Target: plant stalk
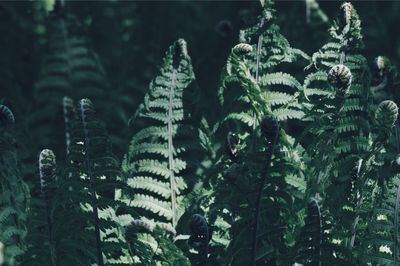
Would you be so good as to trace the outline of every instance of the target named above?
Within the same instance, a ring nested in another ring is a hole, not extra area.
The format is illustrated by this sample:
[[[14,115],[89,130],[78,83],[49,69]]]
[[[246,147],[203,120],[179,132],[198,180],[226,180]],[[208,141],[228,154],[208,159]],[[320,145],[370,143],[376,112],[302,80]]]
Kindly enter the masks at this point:
[[[262,201],[262,196],[264,185],[269,174],[270,165],[272,160],[272,155],[273,155],[277,139],[278,138],[274,138],[273,143],[271,144],[269,153],[267,158],[265,167],[262,176],[261,184],[259,186],[257,194],[257,198],[255,208],[255,213],[253,227],[252,246],[251,257],[251,261],[252,261],[251,265],[255,266],[256,264],[256,260],[257,240],[257,236],[259,224],[260,214],[261,205]]]

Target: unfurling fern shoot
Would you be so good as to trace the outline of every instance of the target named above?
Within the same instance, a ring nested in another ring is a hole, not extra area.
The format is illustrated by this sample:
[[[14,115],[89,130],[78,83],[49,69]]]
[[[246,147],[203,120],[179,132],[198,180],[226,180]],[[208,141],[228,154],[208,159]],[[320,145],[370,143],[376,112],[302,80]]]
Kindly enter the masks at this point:
[[[240,56],[243,56],[252,52],[253,51],[252,46],[246,43],[242,43],[235,45],[232,51],[236,54]]]
[[[390,133],[394,126],[398,116],[398,109],[397,105],[393,101],[387,100],[380,103],[375,113],[375,119],[377,124],[380,128],[379,129],[386,135],[390,134]]]
[[[56,176],[56,159],[54,153],[50,149],[42,150],[39,156],[39,168],[40,182],[41,196],[44,202],[46,210],[46,217],[48,233],[48,238],[50,249],[51,262],[53,266],[57,265],[56,264],[56,256],[55,245],[53,237],[53,219],[51,215],[50,202],[53,195],[53,186]]]
[[[346,95],[349,91],[352,79],[352,75],[350,70],[347,66],[340,64],[338,64],[331,68],[331,69],[328,74],[328,82],[336,89],[336,93],[338,97],[345,97]]]
[[[0,125],[1,127],[5,127],[11,125],[15,123],[15,119],[13,114],[11,110],[6,106],[4,105],[0,105]]]

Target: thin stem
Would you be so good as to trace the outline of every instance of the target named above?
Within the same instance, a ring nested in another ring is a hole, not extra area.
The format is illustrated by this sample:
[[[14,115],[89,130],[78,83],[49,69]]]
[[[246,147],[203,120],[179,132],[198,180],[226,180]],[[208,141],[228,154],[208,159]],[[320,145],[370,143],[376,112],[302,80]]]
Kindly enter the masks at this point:
[[[259,79],[259,69],[261,57],[262,45],[263,37],[261,33],[258,37],[257,49],[256,56],[256,67],[255,80],[257,85],[258,85]],[[255,132],[255,130],[257,126],[257,113],[255,110],[253,113],[253,129]],[[254,151],[256,144],[256,142],[255,133],[253,132],[252,143],[252,147]],[[260,28],[262,28],[264,23],[264,18],[261,19]]]
[[[92,204],[94,220],[96,243],[97,256],[98,266],[104,266],[101,243],[101,238],[99,224],[99,218],[97,204],[97,197],[95,187],[95,183],[94,176],[92,170],[92,162],[90,158],[89,144],[89,140],[86,116],[84,112],[84,108],[81,102],[81,117],[83,125],[85,140],[84,144],[85,146],[85,154],[86,160],[87,172],[90,182],[90,188],[92,199]]]
[[[270,148],[272,148],[271,149],[267,157],[266,164],[264,169],[264,173],[262,175],[261,183],[259,186],[257,194],[257,198],[255,208],[255,214],[253,224],[252,248],[251,257],[252,263],[251,265],[255,266],[256,264],[256,260],[257,240],[257,236],[259,224],[260,214],[261,205],[262,201],[262,196],[264,185],[269,174],[269,170],[271,162],[277,139],[275,138]]]
[[[173,151],[174,151],[172,135],[173,134],[172,123],[173,111],[172,109],[174,96],[174,92],[176,85],[176,77],[177,73],[176,69],[174,69],[172,75],[172,79],[171,83],[172,83],[169,93],[169,98],[168,121],[168,158],[169,162],[170,182],[171,197],[172,219],[172,225],[175,229],[177,223],[176,210],[176,188],[174,170],[174,164]]]

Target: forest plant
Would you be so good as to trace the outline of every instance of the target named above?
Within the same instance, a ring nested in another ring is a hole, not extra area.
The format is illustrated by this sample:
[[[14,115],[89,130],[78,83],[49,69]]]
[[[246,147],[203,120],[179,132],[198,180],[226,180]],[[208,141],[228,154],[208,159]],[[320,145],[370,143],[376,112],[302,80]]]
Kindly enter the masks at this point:
[[[324,240],[325,235],[323,225],[321,209],[316,199],[311,199],[308,205],[307,212],[307,216],[305,221],[305,225],[304,229],[301,234],[299,240],[296,244],[298,247],[296,260],[297,262],[301,258],[303,259],[302,263],[306,265],[322,265],[322,247]]]
[[[187,51],[186,43],[183,39],[179,39],[168,49],[159,75],[152,82],[148,93],[146,94],[144,104],[140,107],[135,116],[149,121],[149,125],[136,133],[132,139],[130,147],[123,164],[123,169],[127,177],[127,183],[132,189],[133,195],[131,192],[122,197],[130,206],[152,212],[156,222],[168,222],[174,232],[183,210],[181,204],[181,193],[187,186],[185,182],[185,174],[189,171],[190,162],[184,160],[184,154],[195,146],[189,147],[193,131],[188,122],[188,115],[184,107],[184,94],[194,78],[191,61]]]
[[[54,223],[51,211],[50,206],[51,197],[53,197],[54,189],[51,185],[55,183],[56,173],[56,167],[55,154],[50,150],[46,149],[42,150],[39,156],[39,167],[40,181],[41,195],[42,199],[45,204],[45,209],[47,225],[48,235],[48,240],[50,248],[50,259],[52,265],[56,265],[55,243],[53,237],[53,223]]]
[[[362,254],[364,259],[363,262],[371,265],[398,265],[399,261],[399,247],[398,243],[399,235],[399,219],[400,185],[398,176],[395,176],[389,184],[387,193],[383,198],[385,199],[374,209],[369,226],[368,227],[368,234],[365,235]]]
[[[118,205],[114,198],[114,190],[121,187],[120,183],[116,180],[116,176],[119,174],[117,161],[114,157],[111,151],[111,144],[104,127],[100,121],[95,118],[95,111],[92,102],[86,98],[79,101],[77,108],[77,114],[78,118],[74,121],[72,131],[72,140],[69,152],[69,162],[71,163],[72,183],[72,193],[76,194],[74,203],[78,205],[82,205],[82,211],[91,215],[81,214],[83,218],[88,216],[87,226],[86,230],[93,226],[94,230],[93,232],[96,245],[95,253],[97,257],[96,260],[99,265],[104,265],[106,259],[113,257],[113,248],[117,247],[117,243],[107,241],[106,230],[117,227],[115,223],[106,219],[100,215],[102,210],[110,208],[115,210]],[[77,202],[76,203],[76,199],[81,199]]]
[[[46,148],[39,154],[39,176],[32,183],[30,206],[28,213],[29,188],[22,179],[11,129],[15,117],[7,107],[0,105],[0,262],[3,242],[7,265],[190,265],[216,265],[397,265],[399,260],[398,239],[400,147],[398,135],[398,73],[386,57],[378,56],[374,63],[374,77],[361,51],[363,44],[360,18],[351,3],[343,3],[339,20],[334,22],[330,30],[330,41],[311,57],[290,45],[275,22],[275,12],[272,1],[261,1],[258,16],[251,16],[236,45],[232,49],[222,74],[219,95],[222,112],[215,125],[209,125],[200,112],[193,113],[195,76],[185,41],[179,38],[168,50],[158,75],[153,79],[141,105],[131,120],[135,132],[122,165],[123,176],[119,172],[120,165],[111,150],[111,140],[88,99],[82,99],[75,108],[73,99],[91,96],[106,110],[112,104],[120,103],[119,96],[112,95],[98,57],[81,38],[71,37],[74,29],[69,22],[64,1],[57,1],[49,29],[48,41],[49,51],[34,89],[33,114],[26,115],[27,128],[38,141],[25,140],[35,150],[55,141],[49,137],[60,132],[65,132],[66,168],[56,165],[54,152]],[[327,18],[315,1],[306,1],[308,9],[307,19],[311,20],[311,12],[326,24]],[[108,114],[107,119],[124,116],[123,110],[118,109]],[[64,115],[64,131],[60,130],[61,111]],[[303,72],[299,67],[306,61],[310,62]],[[104,14],[112,14],[113,7],[109,7]],[[120,129],[117,122],[110,126]],[[203,158],[203,148],[209,157]]]
[[[259,185],[259,189],[258,189],[256,202],[255,209],[255,213],[253,229],[252,252],[252,265],[256,265],[256,256],[257,242],[258,226],[260,217],[261,203],[264,185],[269,174],[269,169],[271,162],[272,156],[274,151],[278,136],[279,130],[279,124],[277,120],[267,115],[264,118],[261,124],[261,132],[267,143],[268,147],[268,152],[266,160],[265,167],[261,176],[262,179]]]
[[[140,220],[133,220],[130,224],[125,227],[125,238],[127,241],[129,246],[129,250],[135,262],[139,265],[181,265],[183,266],[190,265],[188,258],[183,253],[176,245],[171,238],[171,232],[168,231],[163,224],[157,224],[154,226],[148,222]]]
[[[88,46],[84,39],[74,36],[69,32],[68,25],[69,23],[66,17],[65,6],[58,4],[56,8],[49,18],[49,32],[48,51],[42,66],[40,76],[38,81],[35,85],[34,94],[35,108],[41,112],[34,112],[33,115],[28,117],[28,121],[29,125],[36,124],[42,124],[43,120],[51,121],[54,129],[62,130],[58,125],[61,120],[60,113],[60,104],[66,94],[76,99],[87,97],[102,98],[104,95],[107,84],[104,71],[97,56]],[[41,131],[39,132],[47,137],[41,137],[40,141],[46,141],[42,145],[49,145],[51,138],[57,136],[55,132],[44,131],[39,127],[33,127]]]
[[[65,130],[65,140],[66,146],[65,144],[66,155],[68,155],[71,143],[72,134],[71,136],[72,124],[73,122],[76,118],[76,112],[74,104],[74,101],[70,98],[65,96],[62,101],[63,109],[64,120]]]
[[[27,248],[27,244],[25,240],[27,233],[27,224],[29,201],[29,188],[23,180],[15,147],[16,144],[11,129],[15,122],[14,116],[11,110],[6,106],[0,104],[0,241],[4,246],[4,261],[10,265],[18,265],[22,260],[24,253]]]
[[[225,115],[220,126],[221,133],[228,131],[228,142],[235,135],[235,145],[228,144],[236,154],[232,160],[226,160],[223,154],[219,162],[221,169],[216,182],[215,204],[212,205],[212,209],[219,209],[218,216],[223,217],[224,222],[231,223],[231,219],[236,222],[231,231],[232,237],[227,255],[232,264],[255,263],[275,263],[276,258],[274,252],[279,252],[272,246],[281,247],[281,240],[287,229],[283,222],[286,211],[292,203],[292,197],[281,190],[291,186],[283,179],[290,178],[301,180],[300,168],[296,158],[296,152],[292,147],[292,138],[286,134],[284,129],[279,130],[280,141],[276,144],[278,148],[274,157],[273,152],[272,138],[267,148],[259,132],[258,126],[266,115],[281,121],[294,118],[299,119],[304,115],[298,102],[299,92],[301,85],[294,77],[286,73],[274,72],[282,62],[294,62],[298,56],[307,58],[307,56],[299,51],[290,47],[287,41],[279,32],[279,28],[273,23],[271,2],[266,2],[263,6],[262,14],[258,19],[255,26],[242,32],[242,39],[254,44],[255,49],[248,44],[239,44],[234,47],[227,63],[223,76],[220,95]],[[242,245],[248,245],[253,251],[249,259],[239,255],[239,251]],[[258,233],[258,212],[259,206],[267,206],[267,211],[263,211],[261,220],[263,224],[262,233]],[[267,235],[267,239],[261,247],[256,249],[257,238]],[[246,239],[246,229],[253,232],[253,240]],[[230,195],[225,188],[227,183],[235,192]],[[265,170],[268,166],[273,155],[271,172]],[[253,214],[249,216],[247,206],[252,206]],[[243,224],[252,224],[252,228],[244,228]],[[291,90],[293,95],[282,92]],[[255,201],[250,200],[253,193]],[[238,257],[236,262],[233,253]],[[242,196],[234,196],[236,192]],[[246,175],[246,180],[242,177],[237,177]]]
[[[313,104],[308,114],[313,122],[306,132],[316,136],[316,140],[309,146],[311,161],[308,162],[311,176],[316,176],[312,180],[311,190],[318,198],[322,198],[323,205],[329,209],[329,214],[340,222],[334,225],[330,231],[330,238],[336,238],[336,254],[350,254],[346,251],[338,252],[345,247],[350,250],[358,243],[355,237],[362,237],[363,233],[361,224],[369,220],[369,213],[376,199],[375,192],[379,187],[374,179],[375,171],[374,166],[380,164],[382,159],[379,155],[383,150],[397,117],[397,107],[394,103],[382,102],[376,111],[374,120],[371,114],[372,99],[370,95],[370,81],[366,67],[365,58],[357,54],[363,45],[359,18],[351,3],[342,4],[343,18],[342,28],[336,24],[331,30],[331,34],[335,41],[327,44],[317,53],[313,54],[313,63],[318,71],[306,76],[304,84],[305,95]],[[339,190],[339,186],[344,193],[340,195],[334,192]],[[385,116],[379,113],[385,109]],[[349,262],[353,259],[346,257]],[[379,121],[375,117],[379,116]]]

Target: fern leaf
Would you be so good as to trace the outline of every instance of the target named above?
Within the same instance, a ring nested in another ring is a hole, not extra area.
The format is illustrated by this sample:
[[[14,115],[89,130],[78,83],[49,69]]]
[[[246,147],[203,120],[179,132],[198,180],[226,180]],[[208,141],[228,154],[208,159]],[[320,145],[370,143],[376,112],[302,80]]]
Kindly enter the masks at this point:
[[[186,187],[181,174],[189,168],[188,162],[182,159],[185,153],[194,148],[182,140],[184,138],[188,139],[193,138],[193,130],[186,125],[189,116],[187,110],[183,108],[184,94],[194,79],[191,60],[188,55],[185,40],[179,39],[168,49],[158,76],[154,78],[146,95],[143,107],[137,113],[137,118],[147,119],[147,126],[138,131],[132,138],[130,147],[123,164],[123,169],[127,176],[127,181],[132,194],[125,200],[126,195],[122,194],[122,199],[133,207],[151,212],[163,222],[169,221],[174,229],[179,219],[178,208],[180,203],[179,196]]]

